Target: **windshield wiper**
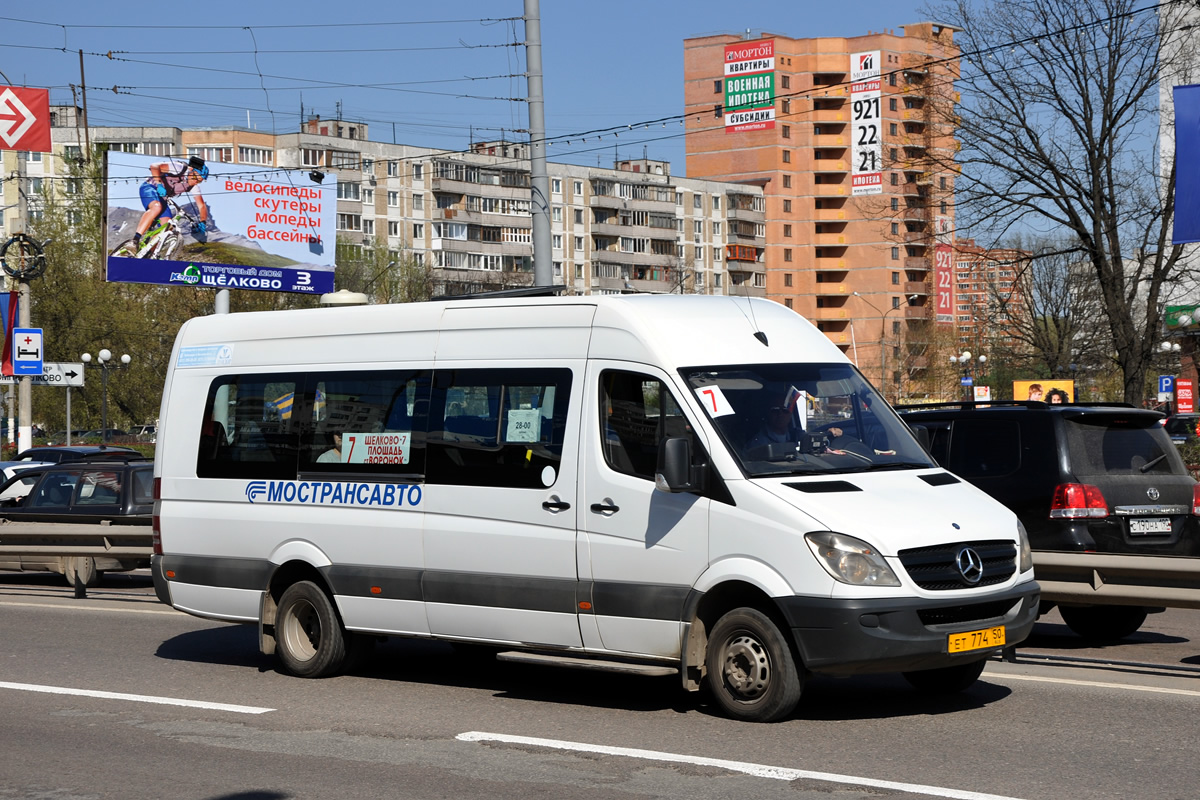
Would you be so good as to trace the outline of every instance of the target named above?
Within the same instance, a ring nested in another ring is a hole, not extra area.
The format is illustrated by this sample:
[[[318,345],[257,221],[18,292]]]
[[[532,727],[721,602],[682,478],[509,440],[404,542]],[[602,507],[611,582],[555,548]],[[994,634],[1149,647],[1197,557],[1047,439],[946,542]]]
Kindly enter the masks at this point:
[[[1158,463],[1167,457],[1167,453],[1164,453],[1143,465],[1138,469],[1142,474],[1153,468]]]

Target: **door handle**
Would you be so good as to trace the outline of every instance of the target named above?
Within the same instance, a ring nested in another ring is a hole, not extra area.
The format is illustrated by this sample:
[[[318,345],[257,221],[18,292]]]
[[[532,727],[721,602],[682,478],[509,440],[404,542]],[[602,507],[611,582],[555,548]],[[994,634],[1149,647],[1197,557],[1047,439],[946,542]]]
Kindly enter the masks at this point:
[[[593,503],[590,507],[590,511],[597,513],[614,513],[619,511],[619,506],[609,503]]]
[[[569,502],[561,501],[546,501],[542,503],[542,507],[547,510],[556,512],[570,509],[571,505]]]

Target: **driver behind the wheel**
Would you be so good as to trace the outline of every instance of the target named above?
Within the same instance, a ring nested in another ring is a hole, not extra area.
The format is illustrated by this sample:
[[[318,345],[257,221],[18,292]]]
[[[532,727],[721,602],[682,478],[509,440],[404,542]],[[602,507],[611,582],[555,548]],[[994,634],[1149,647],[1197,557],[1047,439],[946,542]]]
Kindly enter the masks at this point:
[[[774,443],[795,442],[804,430],[797,417],[797,406],[803,394],[791,386],[781,404],[769,407],[765,413],[763,423],[758,433],[747,442],[745,447],[747,451]],[[842,429],[832,426],[825,431],[832,439],[842,436]]]

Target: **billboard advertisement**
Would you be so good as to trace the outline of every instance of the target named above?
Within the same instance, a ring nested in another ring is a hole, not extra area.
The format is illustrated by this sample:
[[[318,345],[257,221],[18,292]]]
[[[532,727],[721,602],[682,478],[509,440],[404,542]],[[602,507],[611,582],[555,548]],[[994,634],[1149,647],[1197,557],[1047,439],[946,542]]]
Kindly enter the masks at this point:
[[[766,130],[775,128],[775,75],[774,40],[761,40],[725,46],[724,51],[725,97],[724,104],[724,117],[726,133]]]
[[[1068,403],[1076,400],[1074,380],[1070,379],[1048,378],[1046,379],[1020,380],[1013,380],[1013,399],[1017,401],[1029,400],[1040,401],[1048,403]]]
[[[882,194],[882,168],[880,51],[868,51],[851,54],[851,98],[852,118],[851,125],[852,147],[852,196]]]
[[[1173,86],[1173,98],[1175,114],[1175,163],[1176,167],[1175,208],[1172,239],[1174,244],[1200,242],[1200,85]]]
[[[232,289],[321,294],[333,291],[336,206],[336,176],[328,175],[318,184],[307,171],[254,169],[248,165],[207,162],[197,158],[158,157],[111,151],[106,153],[106,244],[108,281]]]

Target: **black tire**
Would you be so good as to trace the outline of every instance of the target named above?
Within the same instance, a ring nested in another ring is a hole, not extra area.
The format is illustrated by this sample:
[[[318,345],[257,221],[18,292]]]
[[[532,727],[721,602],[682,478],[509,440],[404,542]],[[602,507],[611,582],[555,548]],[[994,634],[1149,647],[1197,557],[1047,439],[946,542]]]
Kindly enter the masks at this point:
[[[278,603],[275,625],[276,652],[286,671],[299,677],[318,678],[337,674],[346,666],[348,637],[330,599],[320,587],[310,581],[300,581],[286,589]]]
[[[771,722],[784,718],[794,710],[802,693],[802,677],[787,641],[773,621],[760,611],[750,608],[737,608],[720,618],[709,635],[706,659],[708,685],[713,696],[724,712],[735,719],[756,722]]]
[[[904,677],[912,687],[925,694],[949,695],[964,691],[975,683],[986,666],[986,658],[976,661],[941,668],[903,673]]]
[[[120,243],[111,253],[112,256],[135,258],[137,257],[138,246],[132,237]]]
[[[1096,641],[1115,641],[1126,637],[1136,632],[1146,620],[1147,612],[1143,606],[1060,606],[1059,611],[1064,621],[1071,630],[1083,638]]]

